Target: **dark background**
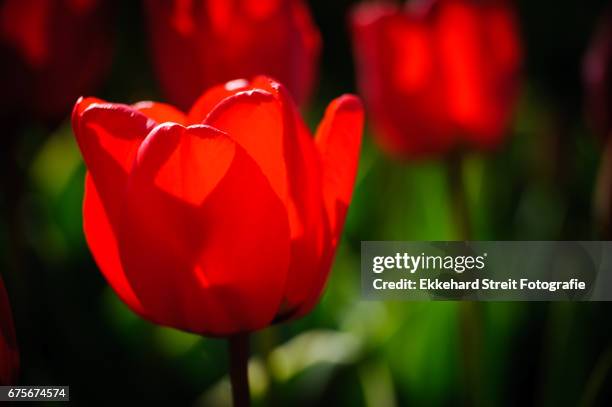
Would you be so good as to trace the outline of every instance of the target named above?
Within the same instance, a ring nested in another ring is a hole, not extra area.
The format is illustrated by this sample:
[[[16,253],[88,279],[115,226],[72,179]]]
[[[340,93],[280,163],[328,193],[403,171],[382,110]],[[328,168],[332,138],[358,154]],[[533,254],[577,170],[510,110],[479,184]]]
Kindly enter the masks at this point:
[[[404,163],[387,159],[373,143],[367,131],[357,184],[344,236],[324,298],[315,310],[302,320],[268,329],[253,336],[253,395],[257,405],[364,405],[368,406],[421,405],[608,405],[612,399],[612,307],[606,303],[388,303],[359,301],[359,244],[361,240],[457,240],[451,218],[444,163],[434,160]],[[14,309],[22,366],[21,385],[71,385],[71,401],[84,405],[169,402],[179,405],[225,405],[227,401],[226,358],[224,341],[203,338],[150,324],[133,315],[116,297],[95,266],[82,236],[81,209],[84,169],[67,120],[52,132],[33,122],[25,128],[15,155],[23,176],[24,197],[16,213],[4,209],[5,221],[0,226],[4,276]],[[601,1],[519,1],[517,5],[525,55],[524,76],[515,118],[503,148],[488,154],[469,153],[465,166],[473,240],[599,240],[601,231],[593,215],[593,195],[603,147],[586,122],[581,74],[583,55],[607,2]],[[96,96],[112,101],[131,103],[145,99],[162,100],[151,67],[140,2],[118,2],[116,51],[111,73]],[[352,1],[320,0],[309,2],[323,39],[320,84],[306,117],[314,128],[329,100],[344,92],[356,92],[351,49],[346,27],[346,13]],[[11,201],[5,190],[3,203]]]

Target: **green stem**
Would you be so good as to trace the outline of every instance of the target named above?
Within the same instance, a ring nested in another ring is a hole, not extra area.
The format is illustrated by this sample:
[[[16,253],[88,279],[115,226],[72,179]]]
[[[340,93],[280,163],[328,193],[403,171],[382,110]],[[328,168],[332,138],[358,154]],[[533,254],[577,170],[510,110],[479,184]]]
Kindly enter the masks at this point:
[[[468,204],[463,177],[463,155],[459,152],[449,155],[447,162],[447,174],[449,190],[451,201],[452,218],[457,232],[458,237],[462,240],[469,240],[471,233],[471,225]]]
[[[245,333],[232,336],[228,339],[230,363],[230,376],[232,392],[233,402],[234,407],[250,407],[250,394],[248,378],[249,341],[249,335]]]
[[[466,371],[465,379],[469,389],[468,398],[468,405],[484,405],[480,395],[482,373],[480,364],[481,360],[479,356],[482,350],[482,317],[478,304],[471,301],[462,301],[458,304],[460,332],[463,350],[462,355],[463,361]],[[450,155],[447,160],[447,175],[449,194],[451,201],[451,217],[454,223],[457,237],[461,240],[466,241],[470,240],[472,233],[468,202],[463,175],[463,154],[459,151]]]

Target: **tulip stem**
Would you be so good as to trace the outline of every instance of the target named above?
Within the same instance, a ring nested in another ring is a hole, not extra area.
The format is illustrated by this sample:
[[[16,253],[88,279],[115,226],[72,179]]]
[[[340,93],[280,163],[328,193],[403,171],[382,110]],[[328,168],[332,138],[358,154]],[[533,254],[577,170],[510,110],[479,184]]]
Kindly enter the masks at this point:
[[[447,160],[447,167],[449,191],[451,202],[451,213],[459,239],[462,240],[469,240],[471,233],[471,226],[468,203],[465,188],[465,184],[463,178],[463,155],[460,151],[450,155]]]
[[[249,335],[246,333],[235,335],[228,338],[230,365],[230,375],[233,403],[234,407],[246,407],[250,406],[250,394],[248,378],[249,341]]]
[[[466,371],[466,389],[472,390],[466,394],[466,404],[478,406],[483,404],[480,393],[474,389],[482,388],[481,378],[483,377],[479,355],[482,348],[482,336],[483,320],[481,308],[475,302],[463,300],[458,305],[458,313],[463,353],[463,361]],[[455,226],[457,235],[460,240],[467,241],[472,238],[471,220],[463,173],[464,155],[460,150],[451,154],[447,160],[447,176],[449,192],[451,203],[451,216]]]

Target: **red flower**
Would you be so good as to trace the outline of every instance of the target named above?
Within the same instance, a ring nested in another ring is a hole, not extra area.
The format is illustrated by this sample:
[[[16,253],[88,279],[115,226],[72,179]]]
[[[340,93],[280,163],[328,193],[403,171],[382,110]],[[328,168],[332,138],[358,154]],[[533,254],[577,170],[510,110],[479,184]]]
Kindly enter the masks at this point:
[[[43,120],[59,120],[68,114],[75,98],[94,89],[109,66],[111,52],[108,1],[94,0],[4,0],[0,6],[0,53],[2,60],[0,71],[0,81],[3,92],[2,113],[24,113]]]
[[[369,3],[358,6],[351,15],[351,20],[359,83],[382,145],[391,152],[406,156],[418,156],[442,153],[467,143],[483,148],[490,148],[499,144],[509,120],[517,92],[517,81],[521,56],[516,24],[512,7],[505,1],[447,0],[413,2],[405,11],[393,4]]]
[[[4,284],[0,277],[0,385],[8,385],[16,383],[19,369],[19,359],[17,345],[10,306]]]
[[[586,87],[586,96],[587,114],[593,128],[602,139],[607,138],[612,130],[612,33],[611,20],[612,16],[608,13],[601,21],[586,55],[584,62],[584,79]]]
[[[265,77],[259,77],[250,82],[239,80],[212,88],[199,99],[187,115],[168,105],[145,101],[131,106],[89,98],[77,101],[73,114],[74,131],[88,170],[84,203],[84,229],[89,246],[100,268],[115,291],[135,312],[154,322],[197,333],[220,336],[256,330],[276,321],[302,316],[313,307],[322,291],[341,232],[356,173],[363,115],[360,102],[355,96],[345,95],[331,103],[313,141],[286,91],[281,85]]]
[[[167,96],[172,102],[185,109],[189,108],[202,91],[216,84],[240,77],[251,77],[262,74],[272,76],[288,88],[297,102],[301,104],[308,98],[314,83],[320,47],[320,37],[303,0],[147,0],[146,4],[155,65],[161,85]]]

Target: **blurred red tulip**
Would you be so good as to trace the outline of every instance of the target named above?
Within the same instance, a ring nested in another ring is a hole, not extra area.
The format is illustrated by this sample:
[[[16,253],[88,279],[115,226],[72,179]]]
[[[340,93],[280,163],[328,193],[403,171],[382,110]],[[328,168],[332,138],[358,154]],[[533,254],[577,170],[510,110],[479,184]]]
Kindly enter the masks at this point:
[[[19,359],[17,345],[10,306],[4,284],[0,277],[0,385],[8,385],[16,383],[19,369]]]
[[[109,2],[100,0],[5,0],[0,5],[0,53],[2,60],[0,71],[0,80],[3,93],[2,114],[21,114],[47,121],[59,120],[69,113],[75,98],[94,89],[109,66],[112,51],[110,30],[112,26],[109,20]]]
[[[607,14],[601,21],[599,27],[596,31],[591,44],[586,54],[583,69],[584,80],[586,87],[586,100],[587,114],[593,128],[599,136],[603,139],[608,137],[612,131],[612,19],[612,14]]]
[[[223,336],[260,329],[275,321],[298,317],[308,312],[316,303],[325,283],[350,201],[360,148],[363,114],[359,99],[350,95],[342,96],[331,103],[313,141],[285,88],[269,78],[259,77],[252,81],[238,80],[213,88],[201,96],[187,115],[166,104],[143,102],[131,106],[109,103],[93,98],[80,99],[74,109],[72,123],[88,171],[84,204],[84,229],[89,246],[100,268],[113,288],[132,310],[153,322],[196,333]]]
[[[468,144],[485,149],[495,147],[502,141],[517,94],[521,53],[515,17],[510,3],[502,0],[481,1],[473,0],[435,0],[409,3],[405,11],[396,5],[387,3],[365,3],[356,7],[351,15],[351,22],[359,83],[382,145],[389,151],[398,155],[412,157],[444,153],[463,144]]]
[[[299,104],[304,103],[310,94],[315,80],[320,46],[320,37],[303,0],[146,0],[145,4],[149,20],[149,28],[156,70],[162,87],[170,101],[187,110],[203,90],[212,86],[235,78],[265,75],[273,77],[285,85]]]

